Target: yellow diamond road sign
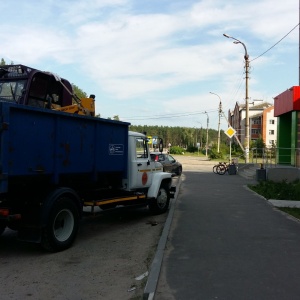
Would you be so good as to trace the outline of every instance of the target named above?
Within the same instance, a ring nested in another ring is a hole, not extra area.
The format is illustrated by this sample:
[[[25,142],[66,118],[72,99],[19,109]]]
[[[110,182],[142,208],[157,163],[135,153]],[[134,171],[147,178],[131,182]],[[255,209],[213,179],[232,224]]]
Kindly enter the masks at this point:
[[[226,135],[230,138],[231,138],[235,135],[236,131],[235,129],[230,126],[225,132]]]

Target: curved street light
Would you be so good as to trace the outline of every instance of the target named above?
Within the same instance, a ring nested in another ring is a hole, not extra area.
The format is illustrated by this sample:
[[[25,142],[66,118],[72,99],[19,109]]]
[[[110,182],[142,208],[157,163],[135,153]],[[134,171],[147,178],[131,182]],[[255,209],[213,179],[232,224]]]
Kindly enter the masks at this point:
[[[249,105],[248,90],[249,70],[249,56],[245,44],[239,40],[233,37],[226,34],[223,34],[224,37],[233,39],[235,44],[240,44],[244,47],[245,53],[244,57],[245,61],[246,84],[245,90],[246,89],[245,93],[246,109],[245,131],[245,139],[244,143],[245,149],[245,162],[249,164],[249,149],[250,141],[249,128]]]
[[[209,117],[207,112],[206,111],[204,112],[207,116],[207,123],[206,138],[206,158],[208,155],[208,135],[209,121]]]
[[[219,105],[219,113],[218,128],[218,138],[217,151],[219,154],[220,150],[220,122],[222,110],[222,104],[220,96],[218,94],[211,92],[209,93],[216,95],[219,99],[220,100]]]

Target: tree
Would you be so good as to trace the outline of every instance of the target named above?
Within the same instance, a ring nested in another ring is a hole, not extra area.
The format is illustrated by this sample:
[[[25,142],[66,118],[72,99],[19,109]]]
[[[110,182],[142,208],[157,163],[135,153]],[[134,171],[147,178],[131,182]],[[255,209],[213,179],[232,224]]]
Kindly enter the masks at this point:
[[[1,57],[0,65],[6,65],[6,63],[4,59],[2,58]],[[15,62],[11,61],[10,65],[13,65],[14,63]]]
[[[87,94],[76,85],[74,84],[72,84],[74,94],[76,94],[80,99],[83,98],[87,98]]]
[[[253,143],[253,147],[257,148],[258,149],[263,149],[267,146],[266,145],[262,137],[260,135],[259,138],[254,141]]]
[[[253,142],[253,145],[252,143],[254,150],[254,156],[258,157],[262,157],[263,153],[264,154],[266,146],[262,137],[260,135],[259,138]]]
[[[130,128],[131,131],[142,132],[146,132],[148,136],[157,136],[160,138],[162,138],[165,146],[169,144],[169,142],[172,146],[177,146],[183,148],[192,147],[196,147],[198,141],[201,145],[201,146],[205,145],[206,139],[206,129],[185,127],[178,127],[158,126],[136,125],[131,125]],[[209,129],[209,146],[217,142],[217,138],[218,134],[217,130]],[[222,130],[221,132],[221,142],[220,146],[226,144],[227,137]]]

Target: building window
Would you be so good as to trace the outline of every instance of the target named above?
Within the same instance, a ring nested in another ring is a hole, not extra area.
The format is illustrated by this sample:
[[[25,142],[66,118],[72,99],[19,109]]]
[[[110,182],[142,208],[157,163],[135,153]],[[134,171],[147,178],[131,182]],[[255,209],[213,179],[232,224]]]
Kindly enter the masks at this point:
[[[252,129],[251,132],[253,134],[260,134],[261,132],[261,130],[259,129]]]
[[[269,144],[272,145],[274,145],[274,140],[269,140]]]
[[[270,119],[269,122],[269,124],[275,124],[275,120],[274,119]]]
[[[260,125],[261,123],[261,119],[259,118],[255,119],[253,119],[253,124],[255,124]]]
[[[274,130],[269,130],[269,135],[274,135]]]

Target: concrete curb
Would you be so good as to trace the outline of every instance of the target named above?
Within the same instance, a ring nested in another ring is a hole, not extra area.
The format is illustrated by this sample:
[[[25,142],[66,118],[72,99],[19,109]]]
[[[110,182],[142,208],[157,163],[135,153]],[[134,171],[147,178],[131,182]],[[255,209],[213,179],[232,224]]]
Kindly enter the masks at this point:
[[[273,206],[278,207],[285,207],[296,208],[300,208],[300,201],[294,200],[296,201],[290,200],[277,200],[269,199],[268,202],[270,202]]]
[[[179,180],[177,185],[175,198],[171,201],[171,205],[165,225],[157,247],[156,253],[152,262],[147,282],[144,291],[143,296],[143,300],[153,300],[157,286],[158,281],[160,273],[162,262],[167,241],[174,213],[175,207],[176,202],[178,197],[180,187],[182,179],[182,175]]]

